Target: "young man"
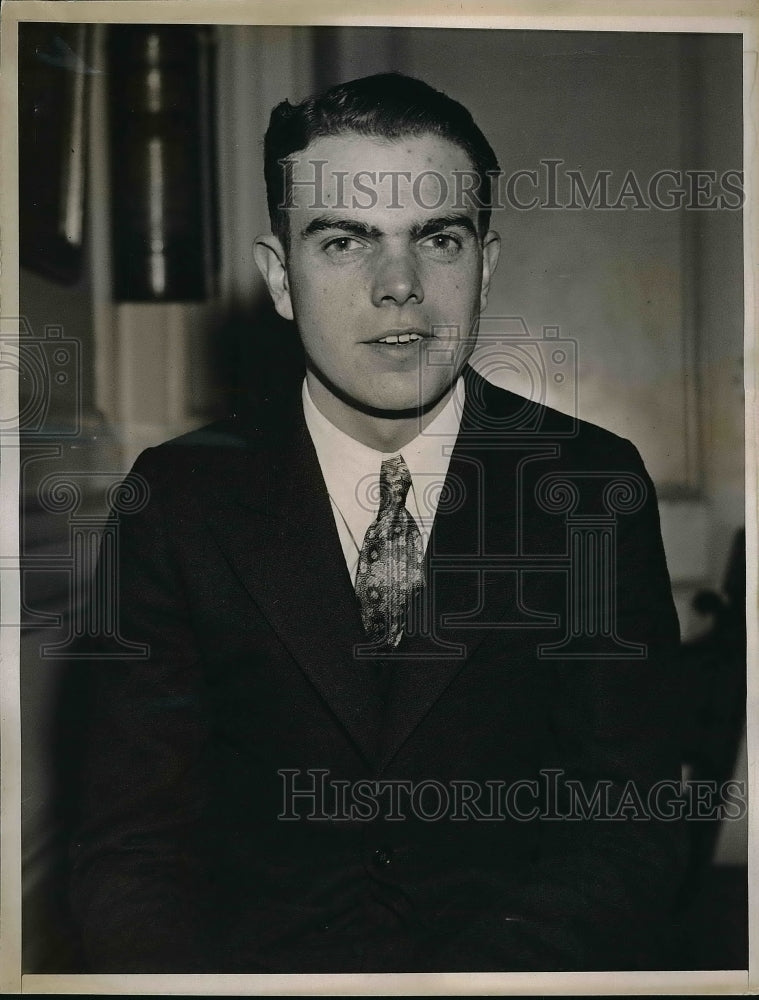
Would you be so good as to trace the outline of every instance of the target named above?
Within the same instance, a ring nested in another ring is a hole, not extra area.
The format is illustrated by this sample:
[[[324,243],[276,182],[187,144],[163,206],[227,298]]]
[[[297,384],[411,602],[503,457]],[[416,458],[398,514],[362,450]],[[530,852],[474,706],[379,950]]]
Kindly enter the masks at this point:
[[[680,761],[674,733],[676,622],[659,532],[654,489],[631,443],[490,385],[468,366],[500,246],[488,210],[497,158],[465,108],[417,80],[386,74],[345,84],[293,108],[286,102],[273,111],[264,154],[272,233],[257,240],[256,257],[279,313],[296,324],[306,356],[305,380],[223,422],[144,453],[133,470],[149,485],[149,502],[120,523],[120,635],[147,648],[143,660],[105,659],[97,665],[81,828],[74,847],[74,901],[92,971],[119,972],[304,972],[587,969],[647,967],[676,888],[681,854],[675,803]]]

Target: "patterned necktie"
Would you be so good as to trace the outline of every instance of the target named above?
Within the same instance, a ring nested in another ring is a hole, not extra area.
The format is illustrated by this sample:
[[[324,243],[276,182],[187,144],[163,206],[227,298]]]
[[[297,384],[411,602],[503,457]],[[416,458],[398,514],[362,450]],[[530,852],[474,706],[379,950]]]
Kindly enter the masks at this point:
[[[367,530],[360,554],[356,580],[356,592],[360,605],[362,621],[367,635],[371,642],[392,648],[397,645],[402,636],[410,604],[423,585],[423,548],[421,534],[413,516],[404,508],[412,477],[401,455],[382,462],[379,481],[380,501],[376,518]]]

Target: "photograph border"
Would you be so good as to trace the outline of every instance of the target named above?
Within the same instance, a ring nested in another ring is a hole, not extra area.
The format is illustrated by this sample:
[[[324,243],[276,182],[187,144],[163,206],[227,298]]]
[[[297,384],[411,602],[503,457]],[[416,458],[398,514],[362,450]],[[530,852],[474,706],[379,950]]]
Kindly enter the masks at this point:
[[[756,304],[759,297],[757,186],[759,9],[756,3],[660,0],[655,14],[647,2],[501,2],[469,0],[420,3],[364,1],[358,13],[346,13],[344,3],[326,0],[313,4],[288,0],[4,0],[0,38],[0,175],[0,323],[4,328],[19,316],[18,217],[17,27],[20,21],[186,23],[335,26],[375,26],[515,29],[524,30],[739,33],[743,36],[744,94],[744,341],[745,377],[747,609],[747,736],[749,771],[749,970],[585,973],[477,973],[294,975],[21,975],[21,840],[20,645],[17,627],[0,626],[0,910],[0,992],[113,994],[264,995],[431,995],[731,994],[759,991],[759,936],[756,931],[759,902],[758,790],[759,728],[759,607],[757,573],[757,448],[759,441],[757,374]],[[0,567],[0,599],[2,623],[20,621],[19,564],[19,439],[12,434],[3,437],[0,467]],[[18,386],[13,367],[0,365],[0,416],[7,424],[18,411]]]

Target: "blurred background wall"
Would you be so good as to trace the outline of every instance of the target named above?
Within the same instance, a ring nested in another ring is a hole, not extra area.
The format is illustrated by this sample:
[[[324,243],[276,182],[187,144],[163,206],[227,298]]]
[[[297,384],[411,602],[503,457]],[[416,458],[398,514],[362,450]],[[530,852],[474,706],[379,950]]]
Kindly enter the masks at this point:
[[[21,306],[35,351],[49,358],[55,328],[76,345],[76,370],[59,386],[51,360],[45,427],[34,426],[25,439],[23,498],[25,505],[23,666],[25,961],[28,972],[76,969],[76,943],[66,912],[67,771],[82,719],[65,654],[68,625],[58,616],[71,604],[71,519],[102,518],[107,483],[127,469],[142,449],[212,419],[252,385],[271,391],[291,360],[289,332],[272,312],[251,255],[254,236],[268,229],[262,171],[262,142],[271,106],[345,79],[393,69],[419,76],[463,102],[488,136],[507,175],[519,170],[556,171],[559,202],[567,197],[567,171],[580,171],[587,183],[606,170],[613,202],[630,170],[645,185],[658,170],[733,172],[742,170],[741,36],[363,28],[208,27],[188,45],[159,32],[158,40],[127,38],[123,27],[92,26],[83,39],[61,25],[20,26],[27,42],[20,72],[20,130],[38,174],[27,179],[21,221],[30,236],[21,260]],[[684,639],[695,643],[720,614],[728,563],[744,519],[742,213],[734,210],[634,208],[634,194],[618,210],[557,207],[496,210],[492,223],[503,235],[502,255],[483,326],[483,347],[473,360],[493,380],[529,393],[529,370],[492,364],[493,342],[514,321],[524,321],[539,359],[544,328],[554,328],[570,346],[562,384],[548,379],[546,401],[634,440],[659,491],[664,539]],[[66,238],[78,251],[76,265],[51,269],[47,239],[31,223],[42,187],[76,188],[78,178],[41,150],[54,93],[65,93],[74,122],[63,145],[81,152],[81,240]],[[745,865],[746,824],[723,823],[715,856],[721,866]],[[76,512],[44,500],[46,478],[61,474],[76,478],[82,492]],[[148,281],[131,293],[123,271],[139,270],[141,212]],[[706,590],[717,596],[707,616],[693,610],[693,597]],[[202,164],[195,188],[186,186],[195,150]],[[201,277],[183,289],[193,253]],[[734,774],[746,780],[745,749],[739,748]],[[138,142],[145,148],[144,170],[132,154]]]

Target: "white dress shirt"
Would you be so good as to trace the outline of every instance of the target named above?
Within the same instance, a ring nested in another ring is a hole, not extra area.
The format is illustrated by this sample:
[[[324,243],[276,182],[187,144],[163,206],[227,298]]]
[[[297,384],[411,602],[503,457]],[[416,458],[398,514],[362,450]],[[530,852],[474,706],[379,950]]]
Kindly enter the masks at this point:
[[[303,409],[307,428],[313,441],[330,500],[349,575],[354,584],[359,556],[366,531],[376,517],[379,499],[379,479],[381,463],[386,459],[402,454],[411,475],[412,483],[405,505],[419,526],[425,551],[433,524],[443,484],[446,478],[452,450],[458,435],[465,394],[463,378],[459,378],[446,405],[424,431],[398,451],[387,454],[365,446],[340,430],[318,410],[312,399],[305,378],[302,393]]]

